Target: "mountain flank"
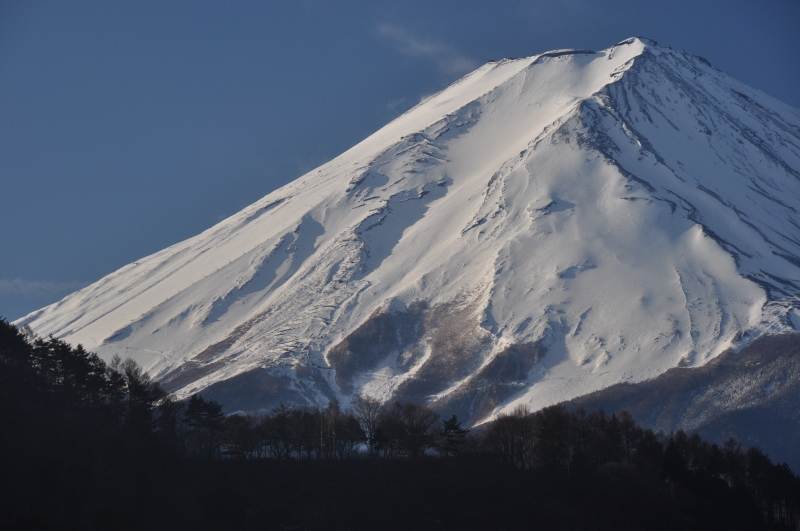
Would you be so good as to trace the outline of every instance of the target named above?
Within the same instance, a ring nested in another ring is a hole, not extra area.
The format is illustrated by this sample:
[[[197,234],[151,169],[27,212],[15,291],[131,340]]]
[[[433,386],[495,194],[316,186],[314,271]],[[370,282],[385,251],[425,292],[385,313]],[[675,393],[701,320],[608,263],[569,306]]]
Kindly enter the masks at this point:
[[[627,410],[646,427],[670,433],[678,429],[698,433],[705,439],[722,442],[731,437],[737,438],[744,444],[768,449],[771,458],[779,462],[785,462],[796,471],[800,466],[800,333],[761,336],[740,351],[727,351],[705,365],[697,368],[674,368],[652,380],[635,384],[621,383],[567,402],[568,407],[581,407],[587,410],[602,408],[610,413]]]
[[[727,352],[740,352],[759,338],[800,329],[800,112],[735,80],[699,57],[634,37],[601,51],[557,50],[525,58],[490,62],[424,101],[343,154],[198,235],[130,264],[55,304],[20,319],[42,337],[52,335],[98,353],[103,359],[132,358],[180,400],[201,392],[234,410],[268,411],[280,404],[314,407],[336,401],[346,407],[363,394],[385,402],[412,401],[455,412],[468,424],[485,422],[522,405],[536,410],[620,384],[650,381],[678,367],[703,367]]]

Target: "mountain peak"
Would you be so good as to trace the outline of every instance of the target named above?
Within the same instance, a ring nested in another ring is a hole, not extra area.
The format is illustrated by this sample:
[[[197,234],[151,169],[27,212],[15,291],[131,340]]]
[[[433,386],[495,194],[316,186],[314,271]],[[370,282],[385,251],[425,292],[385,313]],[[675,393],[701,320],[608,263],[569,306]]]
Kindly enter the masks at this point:
[[[274,192],[198,236],[131,264],[57,303],[21,319],[40,334],[53,334],[108,356],[133,357],[180,397],[200,390],[236,411],[338,399],[345,405],[355,394],[429,402],[476,422],[519,404],[541,407],[624,381],[648,380],[676,366],[697,366],[758,336],[800,327],[800,224],[800,119],[768,98],[690,56],[633,37],[603,51],[557,50],[525,58],[489,63],[435,94],[340,156]],[[659,56],[657,60],[636,60],[648,50]]]
[[[619,42],[615,46],[615,47],[627,45],[658,46],[658,44],[656,41],[644,37],[634,36]]]

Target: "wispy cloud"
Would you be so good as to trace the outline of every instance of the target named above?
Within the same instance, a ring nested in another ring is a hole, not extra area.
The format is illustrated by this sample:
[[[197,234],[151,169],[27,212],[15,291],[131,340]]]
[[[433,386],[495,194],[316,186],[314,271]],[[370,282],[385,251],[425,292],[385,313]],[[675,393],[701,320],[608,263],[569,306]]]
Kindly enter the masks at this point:
[[[387,104],[387,109],[391,112],[396,112],[400,109],[406,107],[405,103],[407,98],[402,97],[397,99],[391,99]]]
[[[86,283],[74,281],[68,282],[64,282],[41,280],[28,280],[16,278],[14,279],[0,279],[0,295],[19,295],[27,297],[50,297],[66,295],[70,293],[86,286]]]
[[[453,46],[448,44],[416,37],[405,30],[392,25],[385,24],[379,26],[378,30],[381,35],[393,41],[401,53],[408,56],[424,58],[434,62],[439,70],[446,75],[463,75],[475,69],[479,66],[475,60],[459,53]]]

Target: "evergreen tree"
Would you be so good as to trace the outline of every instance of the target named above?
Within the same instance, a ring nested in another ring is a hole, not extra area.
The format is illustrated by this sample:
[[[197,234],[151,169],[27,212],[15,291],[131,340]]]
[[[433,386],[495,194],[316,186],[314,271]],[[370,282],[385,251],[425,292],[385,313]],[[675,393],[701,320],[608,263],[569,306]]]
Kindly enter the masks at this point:
[[[223,441],[224,417],[221,405],[213,400],[206,401],[200,394],[193,394],[187,404],[184,415],[185,422],[190,429],[188,436],[189,451],[198,455],[209,458],[218,458]]]
[[[461,428],[461,423],[454,413],[450,419],[443,421],[441,433],[441,438],[440,451],[447,456],[457,455],[464,443],[466,437],[470,430]]]

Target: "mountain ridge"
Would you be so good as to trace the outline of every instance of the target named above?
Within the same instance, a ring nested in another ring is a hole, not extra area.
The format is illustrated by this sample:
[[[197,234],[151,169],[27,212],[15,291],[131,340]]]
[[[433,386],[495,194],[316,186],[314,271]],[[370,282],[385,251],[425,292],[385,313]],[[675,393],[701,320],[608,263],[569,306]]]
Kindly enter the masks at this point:
[[[800,206],[800,113],[728,77],[700,58],[633,37],[604,51],[566,50],[488,63],[427,99],[334,160],[279,189],[199,235],[125,267],[57,303],[16,322],[76,342],[105,355],[131,355],[180,396],[198,391],[236,395],[234,380],[252,379],[252,387],[266,389],[262,408],[281,400],[297,403],[348,399],[355,393],[427,401],[457,410],[460,416],[478,421],[523,402],[538,408],[622,381],[650,379],[677,365],[701,365],[732,346],[743,345],[764,333],[797,329],[800,288],[800,227],[792,217]],[[237,401],[257,406],[250,398],[227,400],[235,410]]]

